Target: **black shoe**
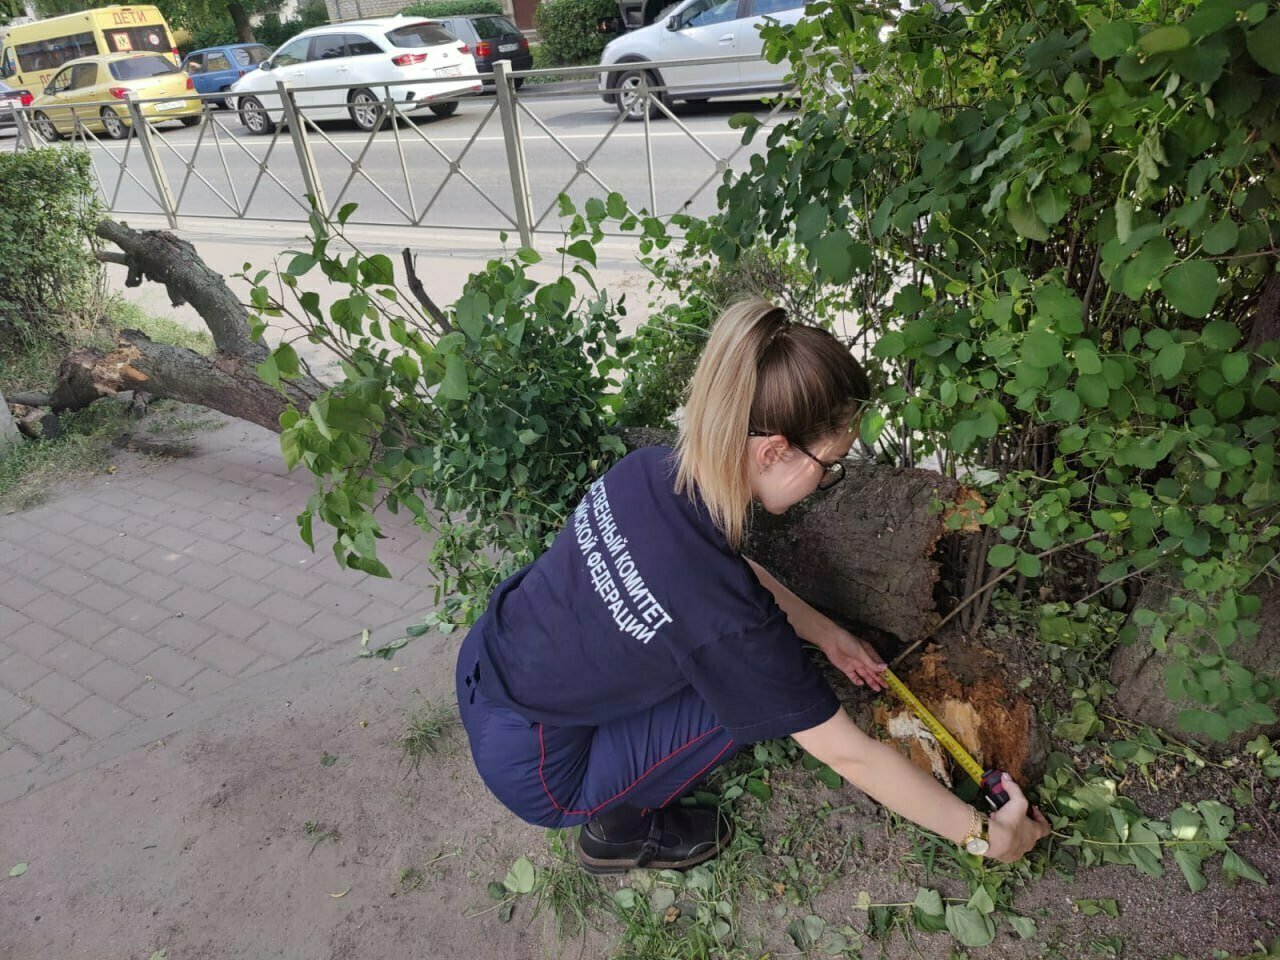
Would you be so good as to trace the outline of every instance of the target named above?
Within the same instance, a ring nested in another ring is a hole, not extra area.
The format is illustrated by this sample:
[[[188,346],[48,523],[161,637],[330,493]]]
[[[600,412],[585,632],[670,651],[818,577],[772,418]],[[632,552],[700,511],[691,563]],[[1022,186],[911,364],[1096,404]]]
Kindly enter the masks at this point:
[[[685,869],[714,858],[732,839],[732,824],[715,809],[683,806],[673,806],[646,814],[638,830],[627,831],[627,839],[609,839],[610,831],[598,820],[590,821],[581,829],[578,840],[578,860],[585,870],[594,875],[617,874],[633,869]]]

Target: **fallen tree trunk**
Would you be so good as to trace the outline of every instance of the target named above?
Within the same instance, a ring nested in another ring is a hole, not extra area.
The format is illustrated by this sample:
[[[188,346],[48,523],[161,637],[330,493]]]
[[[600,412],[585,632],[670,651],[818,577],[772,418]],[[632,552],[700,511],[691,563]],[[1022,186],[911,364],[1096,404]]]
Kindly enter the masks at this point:
[[[881,631],[909,644],[931,633],[940,620],[934,593],[940,574],[939,542],[946,532],[947,514],[973,508],[978,500],[960,483],[928,470],[894,468],[870,462],[850,461],[846,480],[831,490],[808,499],[780,517],[756,510],[745,552],[805,600],[842,624]],[[671,443],[675,437],[669,432],[645,429],[620,431],[628,448]]]
[[[156,342],[137,330],[122,330],[117,349],[108,353],[79,349],[65,359],[58,370],[58,385],[49,396],[22,395],[27,403],[36,399],[56,412],[83,408],[97,399],[127,390],[145,390],[149,395],[202,405],[279,432],[279,417],[290,404],[305,407],[326,389],[303,364],[300,377],[281,382],[284,394],[267,384],[257,374],[256,367],[269,355],[266,347],[251,338],[248,312],[220,275],[204,264],[192,245],[167,231],[136,231],[108,219],[97,226],[97,235],[117,245],[124,253],[99,252],[98,259],[127,266],[126,286],[138,286],[145,279],[164,284],[174,306],[191,303],[209,328],[217,352],[208,357],[183,348]]]

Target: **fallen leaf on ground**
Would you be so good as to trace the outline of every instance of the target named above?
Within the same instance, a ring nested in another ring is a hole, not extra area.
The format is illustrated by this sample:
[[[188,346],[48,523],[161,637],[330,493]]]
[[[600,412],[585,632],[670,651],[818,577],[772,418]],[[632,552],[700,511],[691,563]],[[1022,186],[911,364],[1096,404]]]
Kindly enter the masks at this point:
[[[349,887],[337,893],[329,893],[330,897],[335,899],[343,897],[348,893],[349,893],[352,888],[353,887]]]
[[[10,869],[9,874],[10,877],[19,877],[26,873],[28,869],[28,864],[25,862],[19,862]]]

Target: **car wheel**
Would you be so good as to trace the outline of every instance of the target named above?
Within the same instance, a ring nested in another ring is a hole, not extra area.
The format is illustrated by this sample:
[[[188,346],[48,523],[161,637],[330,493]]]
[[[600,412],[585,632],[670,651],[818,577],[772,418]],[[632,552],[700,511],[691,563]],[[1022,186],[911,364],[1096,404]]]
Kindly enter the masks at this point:
[[[211,101],[212,105],[222,109],[232,109],[232,103],[231,98],[225,96],[230,87],[223,87],[217,92],[224,95],[216,100]]]
[[[41,112],[37,112],[34,116],[35,125],[42,139],[48,142],[56,142],[61,139],[61,135],[58,131],[53,123],[45,113]]]
[[[380,99],[371,91],[367,89],[359,89],[352,92],[349,97],[349,110],[352,120],[356,127],[362,131],[370,132],[380,127],[385,112],[385,108]]]
[[[199,125],[203,120],[203,114],[196,114],[198,115],[185,116],[180,118],[182,124],[187,127],[194,127]]]
[[[100,116],[105,133],[110,138],[116,140],[126,139],[131,131],[128,126],[111,107],[103,107],[100,112]]]
[[[252,135],[268,135],[275,129],[275,125],[268,115],[260,101],[255,97],[250,96],[239,98],[238,109],[241,122]]]
[[[430,105],[429,110],[438,117],[449,117],[456,113],[458,109],[459,104],[457,100]]]
[[[646,83],[651,88],[660,84],[655,74],[650,71],[637,69],[625,72],[620,76],[616,88],[615,104],[620,113],[624,114],[627,121],[642,121],[647,113],[651,113],[651,104],[646,100],[642,99],[640,93],[642,85]],[[650,97],[662,95],[650,93]]]

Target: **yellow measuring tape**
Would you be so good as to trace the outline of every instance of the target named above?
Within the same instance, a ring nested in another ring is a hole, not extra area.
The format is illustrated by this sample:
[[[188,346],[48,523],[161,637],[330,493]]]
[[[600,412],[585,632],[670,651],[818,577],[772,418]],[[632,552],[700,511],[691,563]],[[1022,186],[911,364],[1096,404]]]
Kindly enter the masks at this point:
[[[975,784],[983,786],[984,772],[972,756],[891,670],[885,669],[881,678],[888,688],[900,699],[907,704],[938,741],[953,757]]]

